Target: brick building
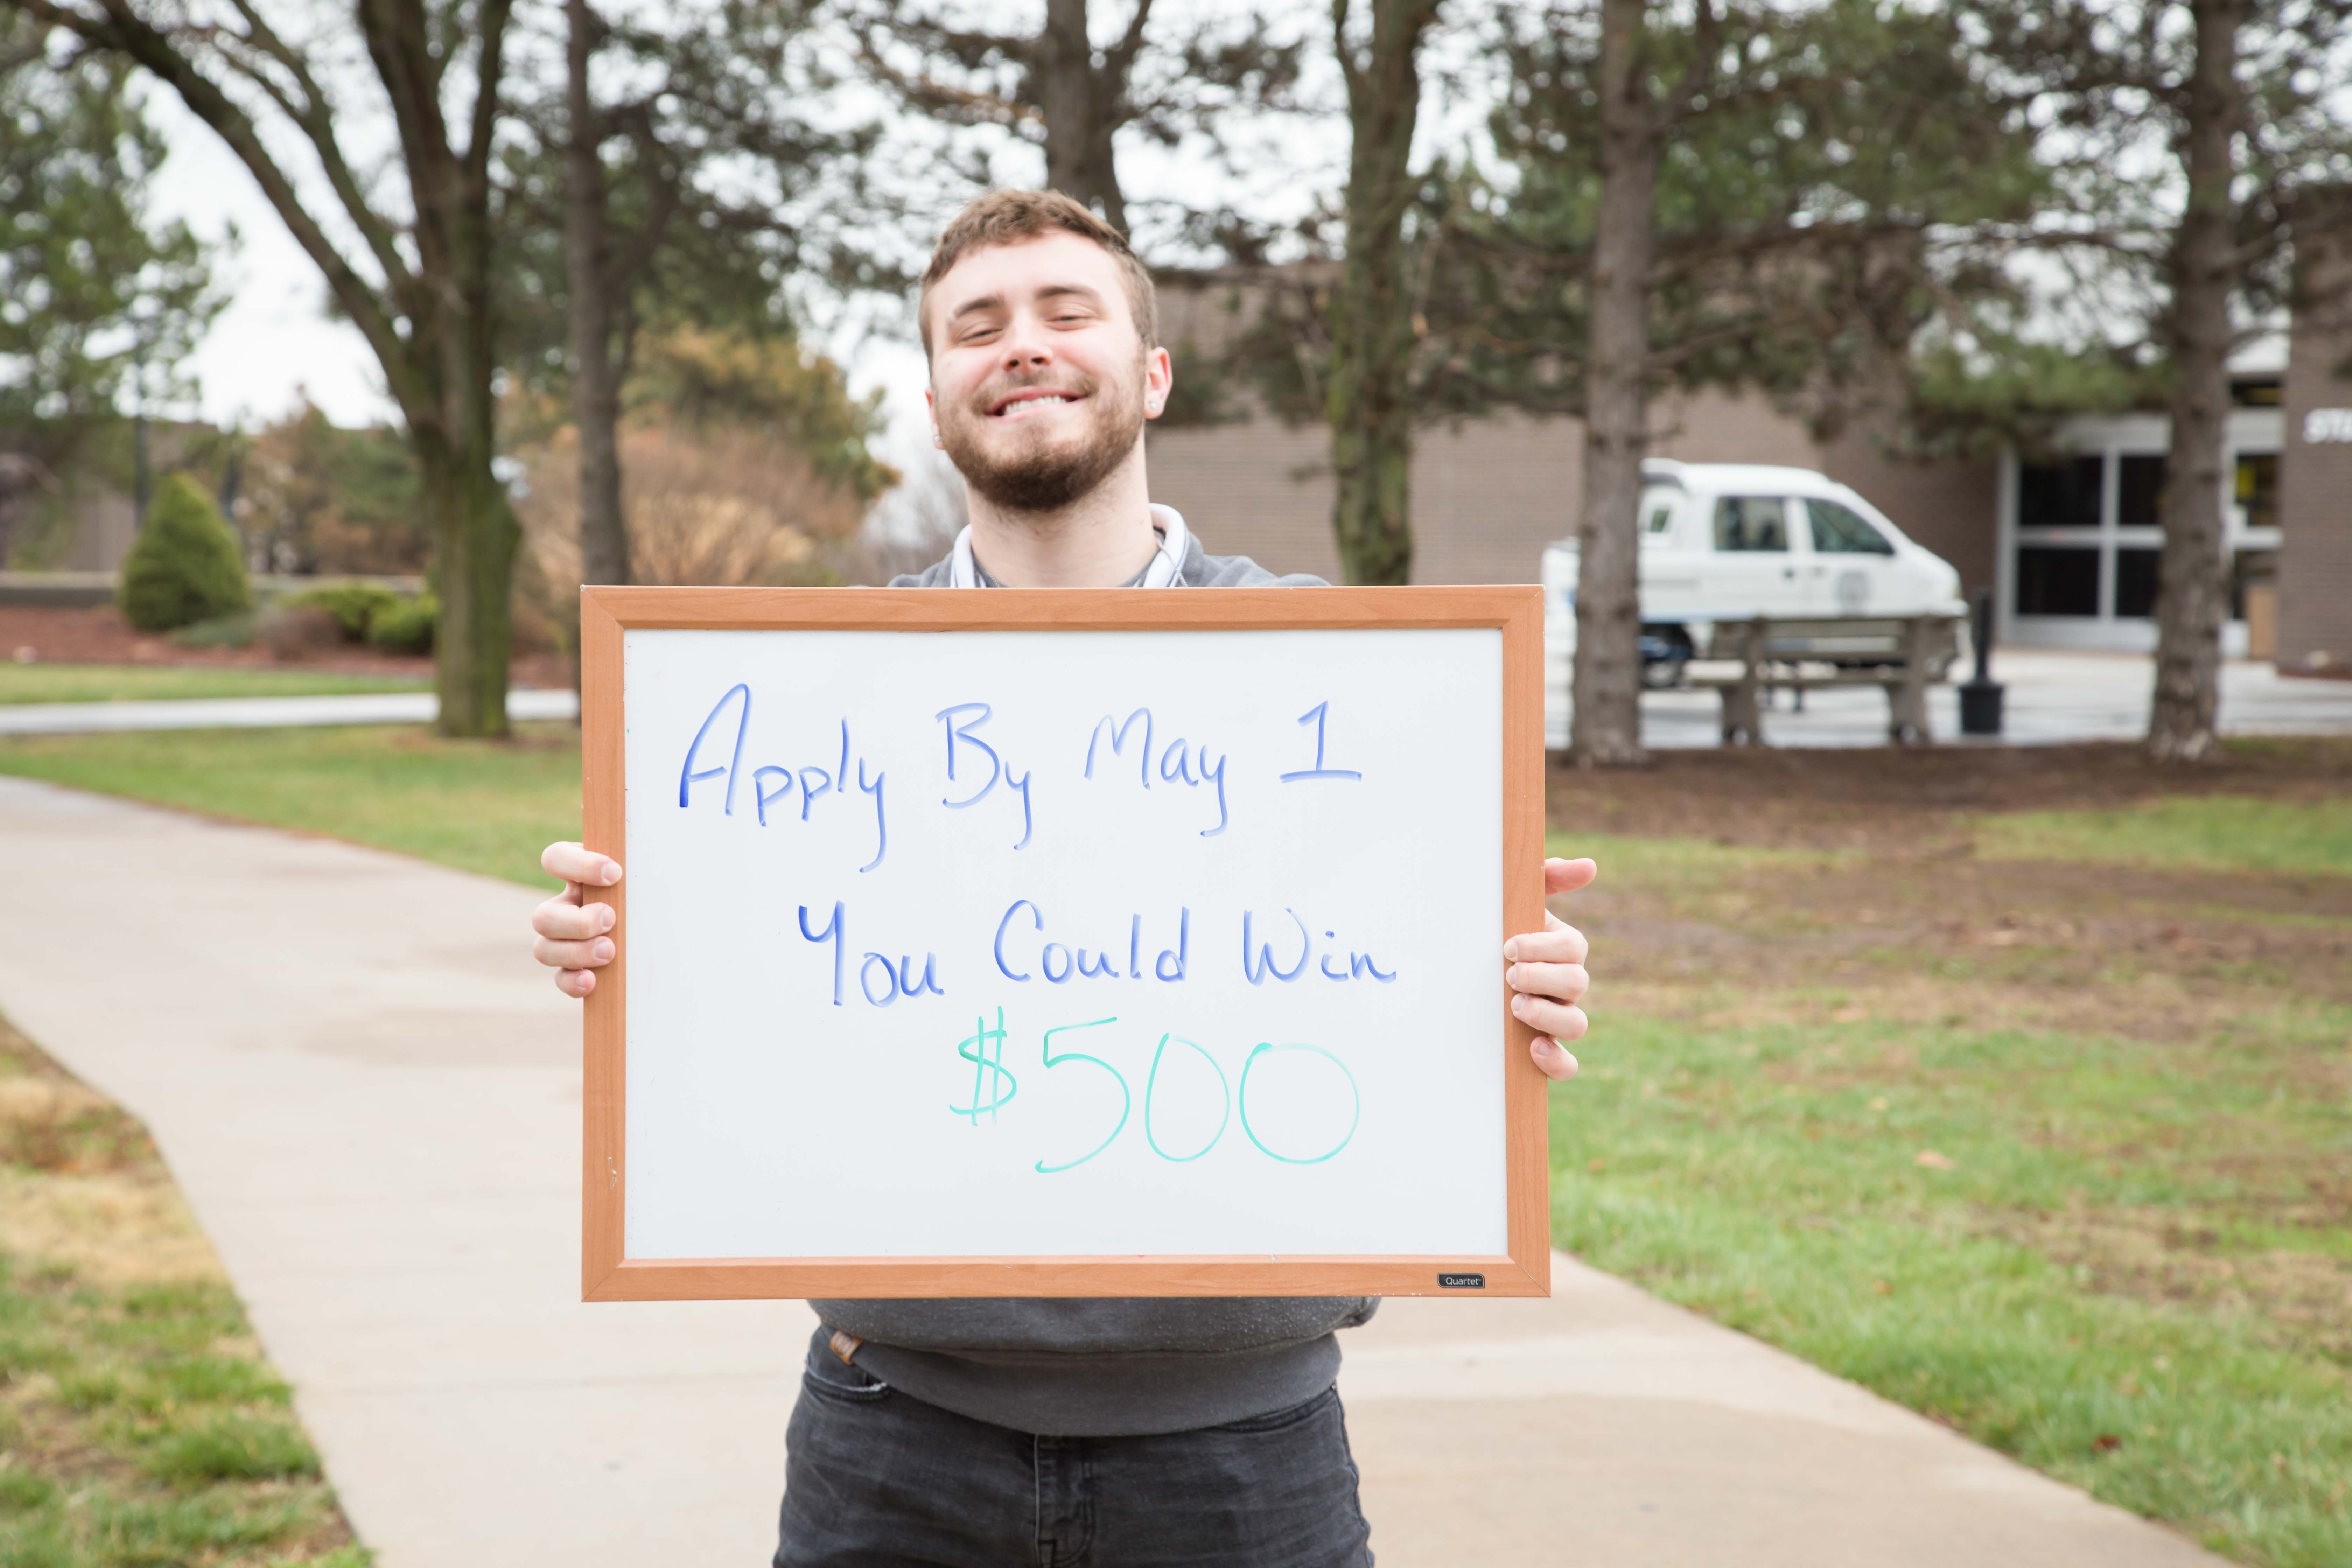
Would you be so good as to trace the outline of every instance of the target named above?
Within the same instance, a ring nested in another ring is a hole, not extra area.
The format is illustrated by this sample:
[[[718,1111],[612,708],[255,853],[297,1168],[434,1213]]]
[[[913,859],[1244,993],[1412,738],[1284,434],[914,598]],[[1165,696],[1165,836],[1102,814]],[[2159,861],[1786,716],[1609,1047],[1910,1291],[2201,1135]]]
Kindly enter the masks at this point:
[[[2344,673],[2352,669],[2352,245],[2347,245],[2308,274],[2334,297],[2326,305],[2307,306],[2298,314],[2284,379],[2279,483],[2280,536],[2277,658],[2282,670]]]
[[[1654,406],[1654,455],[1693,461],[1773,463],[1819,470],[1863,493],[1917,542],[1955,565],[1968,589],[1993,587],[2004,638],[2032,645],[2149,649],[2167,421],[2160,414],[2073,420],[2057,433],[2055,461],[2001,458],[1924,465],[1890,459],[1866,429],[1824,444],[1764,398],[1706,393],[1661,397]],[[2224,651],[2276,658],[2288,670],[2352,668],[2352,302],[2331,313],[2305,312],[2287,342],[2258,347],[2234,367],[2227,526],[2233,597]],[[1573,532],[1580,493],[1581,428],[1578,421],[1511,416],[1433,426],[1417,437],[1413,470],[1414,580],[1424,583],[1533,582],[1544,544]],[[1230,424],[1151,430],[1149,451],[1153,496],[1177,508],[1213,551],[1250,554],[1270,568],[1338,577],[1325,429],[1261,416]],[[1181,382],[1187,356],[1214,355],[1233,328],[1234,282],[1211,277],[1162,286],[1162,328]]]

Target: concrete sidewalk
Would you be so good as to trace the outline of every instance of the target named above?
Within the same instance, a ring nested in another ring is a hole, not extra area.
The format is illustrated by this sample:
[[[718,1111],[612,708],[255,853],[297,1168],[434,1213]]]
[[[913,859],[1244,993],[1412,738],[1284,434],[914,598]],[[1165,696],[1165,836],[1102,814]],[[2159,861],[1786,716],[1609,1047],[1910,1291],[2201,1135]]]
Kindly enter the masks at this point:
[[[317,696],[133,700],[100,702],[0,704],[0,736],[215,728],[263,728],[431,722],[437,715],[437,696],[429,692],[390,692]],[[565,689],[517,689],[509,694],[509,715],[514,721],[568,720],[578,716],[578,696]]]
[[[0,778],[0,1008],[70,1068],[146,1121],[244,1297],[361,1534],[385,1568],[662,1568],[766,1562],[807,1312],[798,1302],[584,1306],[577,1302],[578,1045],[576,1016],[527,959],[529,890],[337,843],[223,825]],[[1558,1297],[1538,1302],[1395,1301],[1349,1339],[1344,1391],[1382,1564],[1679,1564],[2170,1568],[2218,1560],[1791,1359],[1562,1259]]]

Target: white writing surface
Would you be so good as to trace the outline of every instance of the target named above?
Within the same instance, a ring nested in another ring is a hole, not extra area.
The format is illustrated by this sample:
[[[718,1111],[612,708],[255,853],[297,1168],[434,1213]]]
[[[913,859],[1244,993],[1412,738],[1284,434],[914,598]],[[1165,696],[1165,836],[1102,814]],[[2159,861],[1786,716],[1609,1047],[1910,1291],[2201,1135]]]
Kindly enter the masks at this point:
[[[1507,1251],[1501,972],[1501,633],[1476,630],[956,632],[637,630],[624,633],[628,915],[625,1254],[634,1259],[810,1257],[1492,1254]]]

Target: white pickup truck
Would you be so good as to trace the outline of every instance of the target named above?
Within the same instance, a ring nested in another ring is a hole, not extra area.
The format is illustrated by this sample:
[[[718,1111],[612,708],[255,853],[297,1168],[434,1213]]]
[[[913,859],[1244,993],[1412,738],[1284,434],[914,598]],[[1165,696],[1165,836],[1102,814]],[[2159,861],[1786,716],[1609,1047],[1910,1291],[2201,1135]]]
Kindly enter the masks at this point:
[[[1644,683],[1656,687],[1675,686],[1689,660],[1708,657],[1716,625],[1757,617],[1897,616],[1966,613],[1954,567],[1913,542],[1859,494],[1817,472],[1783,467],[1654,460],[1643,464],[1639,585]],[[1540,565],[1546,595],[1547,746],[1568,744],[1579,545],[1571,537],[1547,546]]]

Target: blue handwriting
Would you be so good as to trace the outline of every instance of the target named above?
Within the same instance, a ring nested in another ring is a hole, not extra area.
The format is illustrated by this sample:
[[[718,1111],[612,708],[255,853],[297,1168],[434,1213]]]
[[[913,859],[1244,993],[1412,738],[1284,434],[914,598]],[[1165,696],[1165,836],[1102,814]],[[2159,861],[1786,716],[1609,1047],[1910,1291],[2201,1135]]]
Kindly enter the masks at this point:
[[[677,804],[682,810],[689,807],[691,787],[723,773],[728,776],[722,813],[731,816],[751,708],[751,693],[748,683],[737,683],[723,695],[698,730],[681,768]],[[769,826],[769,810],[797,788],[801,795],[800,821],[808,822],[812,806],[820,796],[847,790],[852,747],[847,719],[840,721],[840,752],[836,768],[831,772],[815,766],[795,769],[773,764],[760,766],[751,773],[757,822],[761,828]],[[698,751],[719,715],[740,693],[742,700],[734,745],[728,764],[696,771]],[[860,756],[856,764],[857,789],[873,797],[877,834],[877,854],[859,870],[867,871],[880,865],[887,852],[887,836],[884,785],[887,774],[877,769],[870,784],[866,780],[868,759]]]
[[[1030,788],[1033,773],[1024,773],[1017,779],[1012,779],[1008,766],[991,744],[971,732],[991,718],[992,710],[988,703],[973,702],[953,705],[934,715],[946,726],[947,772],[950,784],[956,780],[956,763],[960,745],[975,747],[986,755],[992,770],[990,779],[971,795],[960,801],[942,798],[942,805],[951,809],[961,809],[979,804],[1002,781],[1020,794],[1024,826],[1021,838],[1013,847],[1016,850],[1025,847],[1034,830]],[[954,721],[957,715],[974,712],[979,716],[960,726]]]
[[[1273,941],[1259,942],[1255,940],[1253,913],[1244,910],[1242,919],[1242,961],[1244,976],[1252,985],[1261,985],[1268,976],[1285,983],[1294,982],[1308,972],[1308,962],[1315,952],[1315,944],[1307,923],[1293,910],[1285,909],[1297,927],[1301,944],[1297,960],[1286,969],[1276,961]],[[1328,980],[1342,983],[1368,975],[1383,984],[1395,981],[1396,972],[1380,970],[1371,953],[1348,951],[1346,973],[1334,969],[1331,964],[1339,955],[1337,948],[1325,952],[1316,969]],[[1325,940],[1336,942],[1336,931],[1326,930]]]
[[[1045,942],[1036,953],[1038,971],[1049,984],[1063,984],[1073,979],[1145,979],[1140,961],[1140,914],[1131,915],[1128,963],[1122,974],[1112,950],[1106,948],[1091,953],[1085,946],[1073,949],[1058,942]],[[1008,906],[997,927],[992,952],[998,968],[1010,980],[1025,983],[1038,975],[1013,969],[1006,952],[1007,937],[1020,910],[1029,911],[1033,931],[1042,934],[1045,927],[1042,911],[1034,901],[1020,898]],[[1180,909],[1178,945],[1160,952],[1150,973],[1160,982],[1173,984],[1185,980],[1189,955],[1189,907]]]
[[[1312,721],[1316,729],[1315,763],[1313,768],[1281,773],[1279,781],[1286,783],[1306,779],[1326,778],[1360,780],[1362,776],[1359,771],[1328,768],[1324,764],[1325,742],[1325,726],[1328,704],[1328,700],[1302,714],[1297,721],[1302,726]]]
[[[1187,739],[1181,737],[1160,750],[1156,772],[1160,782],[1198,787],[1210,784],[1214,786],[1220,816],[1217,826],[1201,831],[1201,837],[1215,837],[1226,830],[1229,819],[1224,786],[1224,769],[1231,753],[1217,758],[1213,767],[1205,744],[1195,752]],[[1126,740],[1139,720],[1144,728],[1139,759],[1139,778],[1147,791],[1153,784],[1153,719],[1150,710],[1139,708],[1117,723],[1108,714],[1099,720],[1090,736],[1083,777],[1093,779],[1097,748],[1108,728],[1113,756],[1123,757]]]

